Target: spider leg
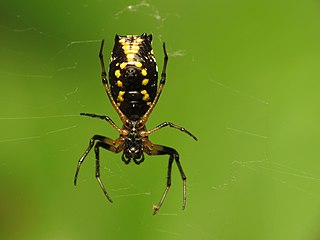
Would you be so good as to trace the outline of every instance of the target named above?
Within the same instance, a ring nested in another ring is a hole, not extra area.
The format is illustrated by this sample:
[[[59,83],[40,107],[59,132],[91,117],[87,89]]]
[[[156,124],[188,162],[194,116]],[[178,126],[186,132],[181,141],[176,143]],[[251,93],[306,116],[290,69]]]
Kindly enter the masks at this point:
[[[90,140],[89,145],[85,152],[79,160],[78,162],[76,171],[74,179],[74,184],[75,186],[77,184],[77,180],[78,174],[80,170],[80,168],[83,162],[87,156],[94,145],[95,143],[95,141],[104,141],[110,144],[112,144],[113,141],[110,139],[106,137],[99,135],[94,135]]]
[[[158,205],[153,205],[154,213],[155,214],[158,212],[162,205],[164,201],[171,186],[171,176],[173,160],[175,160],[176,163],[183,181],[183,204],[182,208],[185,209],[186,203],[186,176],[184,173],[183,169],[179,160],[179,155],[177,151],[175,149],[168,147],[160,145],[152,145],[154,146],[150,149],[145,149],[145,152],[150,155],[169,155],[168,169],[167,176],[167,182],[165,190],[162,196]]]
[[[106,78],[106,70],[104,62],[103,53],[104,40],[102,40],[100,49],[99,54],[100,61],[101,65],[102,73],[102,82],[104,86],[105,90],[110,101],[116,111],[120,117],[123,123],[127,118],[125,116],[119,108],[113,98],[111,92],[110,88],[108,84],[108,82]]]
[[[158,101],[164,86],[166,81],[166,71],[168,60],[168,56],[166,50],[165,43],[163,43],[164,58],[164,62],[161,75],[161,78],[158,90],[154,99],[152,103],[146,113],[142,116],[141,120],[145,122],[146,122],[148,118]]]
[[[190,136],[195,140],[197,141],[197,138],[191,133],[183,127],[181,127],[170,122],[164,122],[162,123],[156,127],[148,131],[147,130],[147,135],[149,135],[159,130],[164,127],[169,126],[171,127],[179,130],[186,133]]]
[[[121,133],[121,129],[116,125],[110,117],[106,116],[93,114],[87,113],[80,113],[80,115],[84,116],[88,116],[94,118],[99,118],[99,119],[107,121],[110,125],[114,127],[119,133]]]
[[[77,184],[77,180],[80,169],[81,166],[84,161],[92,148],[95,144],[96,162],[96,177],[99,184],[105,195],[108,199],[111,203],[112,202],[111,198],[110,198],[105,189],[100,178],[100,166],[99,151],[99,147],[102,147],[106,149],[115,153],[117,153],[123,150],[123,145],[119,145],[118,147],[115,147],[113,143],[114,142],[112,139],[99,135],[94,135],[90,140],[89,145],[87,149],[78,162],[76,171],[74,179],[74,184],[75,186]]]
[[[106,190],[103,183],[102,182],[100,178],[100,160],[99,151],[99,147],[101,147],[110,151],[115,152],[117,151],[115,147],[111,145],[109,145],[103,142],[99,141],[95,144],[95,148],[96,164],[96,178],[101,188],[104,193],[104,194],[111,203],[113,202]]]

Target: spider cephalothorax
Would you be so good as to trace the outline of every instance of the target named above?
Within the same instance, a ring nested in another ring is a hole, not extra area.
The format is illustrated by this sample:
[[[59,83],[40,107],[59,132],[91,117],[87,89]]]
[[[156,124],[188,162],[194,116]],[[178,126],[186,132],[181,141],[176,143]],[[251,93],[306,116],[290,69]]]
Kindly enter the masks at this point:
[[[122,159],[127,165],[131,160],[131,159],[137,164],[139,164],[144,161],[143,144],[142,138],[139,134],[139,130],[141,131],[141,130],[136,128],[136,121],[131,121],[131,128],[129,132],[129,134],[124,137],[124,143],[125,147],[123,151],[122,158]]]

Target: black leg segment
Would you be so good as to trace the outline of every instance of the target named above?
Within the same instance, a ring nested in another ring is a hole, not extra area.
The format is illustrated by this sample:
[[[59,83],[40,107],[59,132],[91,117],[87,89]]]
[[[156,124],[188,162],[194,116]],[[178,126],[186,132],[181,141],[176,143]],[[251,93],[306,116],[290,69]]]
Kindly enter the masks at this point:
[[[110,125],[114,127],[118,132],[121,132],[121,129],[115,124],[111,118],[107,116],[94,114],[88,113],[80,113],[81,116],[86,116],[94,118],[96,118],[107,121]]]
[[[103,183],[102,182],[100,178],[100,163],[99,148],[101,147],[108,150],[115,152],[115,148],[114,147],[100,141],[96,143],[95,147],[96,165],[96,178],[101,188],[104,193],[104,194],[111,203],[113,202],[106,190]]]
[[[184,132],[190,136],[195,140],[197,141],[197,138],[190,132],[183,127],[181,127],[170,122],[164,122],[160,124],[156,127],[148,131],[148,135],[149,135],[159,130],[164,127],[170,126],[171,127],[179,130],[183,132]]]
[[[167,182],[165,190],[160,200],[159,204],[154,206],[154,215],[158,212],[162,205],[166,197],[171,185],[171,177],[172,167],[173,161],[175,161],[178,167],[181,176],[183,181],[183,207],[181,208],[185,209],[186,203],[186,176],[182,168],[181,164],[179,160],[179,155],[177,151],[175,149],[168,147],[160,145],[154,145],[151,151],[146,151],[147,154],[152,155],[169,155],[168,169],[167,176]]]
[[[78,162],[78,163],[74,179],[74,185],[76,185],[79,172],[82,164],[89,153],[93,146],[95,146],[96,164],[96,177],[99,184],[105,195],[110,202],[112,202],[112,201],[107,192],[100,178],[100,167],[99,148],[101,147],[105,149],[116,153],[118,152],[118,148],[114,147],[113,144],[113,140],[109,138],[99,135],[94,135],[90,140],[89,145],[87,149]]]
[[[99,57],[102,71],[102,82],[105,84],[107,84],[106,74],[106,70],[104,62],[103,53],[104,40],[102,40],[100,49],[99,53]]]

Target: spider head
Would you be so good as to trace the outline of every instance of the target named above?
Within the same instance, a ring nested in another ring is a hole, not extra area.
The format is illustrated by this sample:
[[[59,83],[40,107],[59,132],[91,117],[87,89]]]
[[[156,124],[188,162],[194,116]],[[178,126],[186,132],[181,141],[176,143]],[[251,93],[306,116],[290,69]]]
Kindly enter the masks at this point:
[[[125,148],[122,155],[122,160],[127,164],[129,163],[131,159],[137,164],[139,164],[144,161],[143,147],[142,140],[137,131],[136,127],[136,123],[137,122],[133,121],[131,123],[130,130],[129,134],[126,136],[125,141]]]

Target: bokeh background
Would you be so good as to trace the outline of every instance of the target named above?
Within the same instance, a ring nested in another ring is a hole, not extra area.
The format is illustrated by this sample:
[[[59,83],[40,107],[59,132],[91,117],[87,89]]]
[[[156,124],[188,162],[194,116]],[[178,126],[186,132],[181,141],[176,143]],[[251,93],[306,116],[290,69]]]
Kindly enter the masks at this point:
[[[0,239],[47,240],[84,239],[203,239],[316,240],[320,238],[320,109],[320,66],[320,10],[319,1],[312,0],[230,1],[154,1],[150,0],[126,1],[22,1],[15,0],[0,2],[0,103]],[[182,182],[175,164],[173,171],[172,187],[159,215],[152,216],[152,204],[157,204],[166,185],[167,156],[149,157],[140,166],[123,164],[120,156],[106,151],[101,154],[102,178],[115,203],[107,203],[95,178],[94,153],[90,154],[81,170],[77,187],[73,187],[73,178],[77,162],[94,133],[117,138],[115,130],[103,121],[79,116],[80,111],[107,115],[120,125],[118,117],[108,101],[100,80],[101,71],[98,56],[101,39],[105,39],[105,60],[109,60],[115,34],[140,34],[144,32],[152,33],[154,37],[153,45],[159,67],[163,62],[162,42],[166,41],[169,58],[167,83],[160,100],[148,123],[149,129],[164,121],[171,121],[185,127],[199,138],[198,142],[174,129],[163,129],[150,137],[153,142],[176,148],[180,152],[181,161],[188,178],[187,209],[182,211]]]

